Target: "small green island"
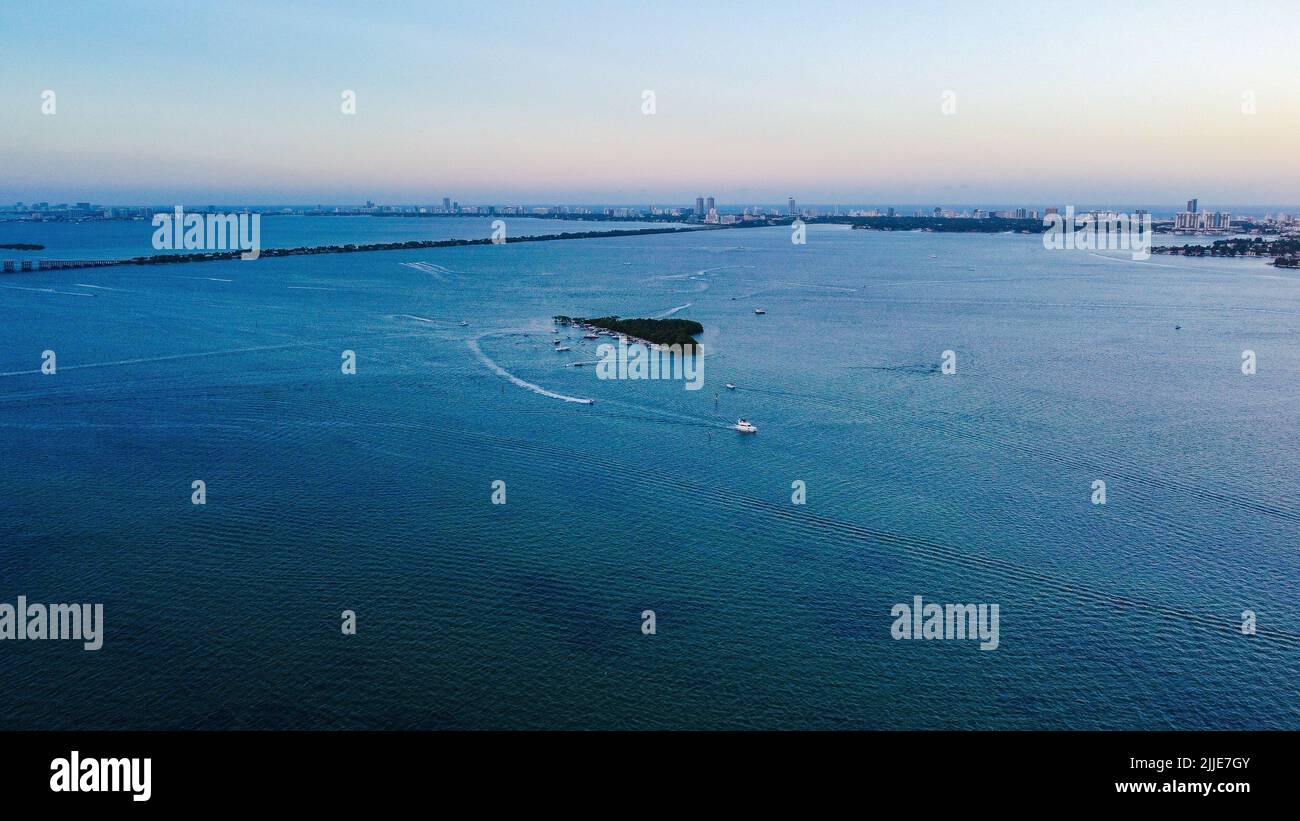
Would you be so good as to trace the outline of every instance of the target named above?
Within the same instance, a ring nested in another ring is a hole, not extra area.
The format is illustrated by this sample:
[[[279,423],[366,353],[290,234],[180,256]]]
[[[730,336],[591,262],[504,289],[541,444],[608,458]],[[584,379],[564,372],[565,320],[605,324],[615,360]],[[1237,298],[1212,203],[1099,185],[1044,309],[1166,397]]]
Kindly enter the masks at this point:
[[[595,333],[604,332],[626,336],[633,340],[659,345],[670,345],[693,346],[697,344],[695,337],[703,332],[703,326],[697,321],[676,318],[668,319],[633,318],[627,319],[616,316],[609,316],[593,318],[572,317],[558,315],[552,318],[558,324],[575,326]]]

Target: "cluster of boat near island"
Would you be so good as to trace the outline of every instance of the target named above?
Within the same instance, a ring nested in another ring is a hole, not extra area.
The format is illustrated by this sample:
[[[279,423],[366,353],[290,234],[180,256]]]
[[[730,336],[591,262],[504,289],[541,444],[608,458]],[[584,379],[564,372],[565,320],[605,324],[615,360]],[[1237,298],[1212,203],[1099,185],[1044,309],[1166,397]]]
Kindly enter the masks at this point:
[[[584,322],[573,322],[572,325],[583,331],[582,340],[599,340],[602,336],[614,339],[622,339],[629,343],[645,345],[650,348],[657,349],[662,346],[644,339],[623,333],[619,333]],[[747,434],[757,433],[758,428],[753,424],[742,417],[729,427],[739,432]],[[563,344],[564,340],[556,338],[553,342],[555,352],[566,352],[572,350],[571,346]],[[726,383],[725,387],[729,390],[736,390],[737,386],[732,383]],[[762,308],[755,308],[755,314],[762,315],[766,313]],[[582,367],[589,363],[575,362],[573,367]],[[557,327],[552,329],[552,334],[559,334],[561,330]],[[463,321],[461,325],[469,324]]]

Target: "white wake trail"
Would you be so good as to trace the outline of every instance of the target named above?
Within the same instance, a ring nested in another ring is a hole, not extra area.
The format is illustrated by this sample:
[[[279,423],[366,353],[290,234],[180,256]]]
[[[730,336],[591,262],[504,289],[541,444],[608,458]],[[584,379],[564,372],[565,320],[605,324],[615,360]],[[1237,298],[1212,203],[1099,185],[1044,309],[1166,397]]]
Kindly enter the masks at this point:
[[[496,374],[521,387],[543,396],[567,402],[588,405],[593,404],[593,400],[569,396],[550,391],[542,387],[519,378],[499,366],[483,352],[478,344],[479,337],[467,341],[467,345],[480,361]]]
[[[112,361],[71,365],[58,365],[58,371],[111,367],[217,356],[253,352],[258,352],[293,348],[308,347],[311,343],[293,343],[280,345],[254,347],[170,355],[155,357],[128,359]],[[41,368],[28,370],[7,372],[0,372],[0,377],[7,377],[42,373]]]
[[[672,308],[657,315],[651,318],[659,319],[666,318],[689,307],[694,303],[686,303],[686,304]]]

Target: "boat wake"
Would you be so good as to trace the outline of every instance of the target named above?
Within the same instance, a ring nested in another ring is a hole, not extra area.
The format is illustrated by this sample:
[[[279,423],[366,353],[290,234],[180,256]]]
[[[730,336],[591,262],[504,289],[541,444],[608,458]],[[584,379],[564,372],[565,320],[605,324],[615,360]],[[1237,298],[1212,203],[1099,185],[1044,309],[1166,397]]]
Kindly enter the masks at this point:
[[[436,279],[443,280],[445,275],[456,275],[464,272],[457,271],[432,263],[420,261],[421,262],[408,262],[400,263],[402,266],[411,268],[431,275]]]
[[[58,371],[112,367],[209,357],[223,356],[251,352],[262,352],[294,348],[309,347],[317,343],[290,343],[279,345],[251,347],[170,355],[154,357],[127,359],[103,362],[67,365],[59,364]],[[42,373],[41,368],[17,371],[0,372],[0,377],[7,377]]]
[[[602,414],[612,418],[632,419],[662,423],[669,423],[711,429],[732,429],[733,425],[704,417],[684,414],[666,410],[660,407],[651,406],[617,400],[602,399],[602,407],[607,409],[610,405],[646,412],[641,414],[628,414],[624,413]]]
[[[449,320],[438,320],[416,315],[408,314],[396,314],[395,318],[404,318],[426,323],[431,324],[437,324],[440,322],[446,322]]]
[[[66,295],[73,295],[83,297],[94,297],[94,294],[90,294],[78,292],[70,292],[60,291],[50,288],[34,288],[19,286],[4,285],[6,286],[0,286],[8,289],[29,291],[33,292]]]
[[[588,405],[593,404],[593,400],[560,394],[546,389],[538,385],[526,381],[514,375],[502,368],[484,353],[479,345],[478,340],[489,334],[486,334],[467,341],[468,347],[482,363],[495,373],[516,385],[543,396],[571,403]]]
[[[88,288],[98,290],[126,292],[122,289],[109,287],[89,284],[75,283],[76,287]]]
[[[660,319],[668,317],[689,307],[694,303],[687,303],[662,312],[651,318]]]

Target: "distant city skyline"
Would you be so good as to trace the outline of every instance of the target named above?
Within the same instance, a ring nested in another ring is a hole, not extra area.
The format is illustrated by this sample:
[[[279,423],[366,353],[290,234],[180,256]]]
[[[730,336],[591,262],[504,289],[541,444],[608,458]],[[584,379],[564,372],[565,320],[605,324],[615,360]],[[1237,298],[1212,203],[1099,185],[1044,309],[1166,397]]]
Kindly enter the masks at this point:
[[[1128,209],[1137,212],[1153,212],[1171,215],[1197,211],[1197,197],[1182,203],[1120,202],[1073,203],[1062,201],[1003,202],[982,201],[933,203],[929,202],[797,202],[794,196],[784,202],[721,202],[712,197],[700,197],[650,202],[565,202],[554,199],[537,201],[463,202],[446,197],[433,197],[417,202],[377,202],[372,199],[356,202],[245,202],[212,200],[208,202],[103,202],[80,199],[70,201],[40,200],[0,202],[0,215],[37,211],[68,210],[173,208],[179,206],[195,211],[221,207],[242,207],[299,211],[320,210],[392,211],[455,215],[493,214],[525,216],[520,210],[582,213],[623,212],[665,213],[670,210],[680,211],[683,216],[704,217],[711,213],[740,213],[761,209],[773,216],[788,216],[814,211],[826,213],[859,209],[878,209],[886,216],[905,216],[904,211],[913,209],[951,214],[965,212],[1000,214],[1007,217],[1024,218],[1071,208],[1079,212]],[[1200,212],[1247,209],[1300,210],[1298,203],[1216,203],[1200,206]]]
[[[468,203],[690,204],[705,189],[721,204],[832,203],[1184,203],[1193,192],[1206,204],[1286,203],[1300,198],[1300,90],[1295,52],[1300,19],[1288,3],[1257,3],[1238,10],[1207,2],[1092,4],[1083,18],[1068,7],[939,2],[918,6],[836,2],[798,9],[737,3],[660,3],[643,8],[572,2],[559,8],[506,3],[484,8],[394,2],[363,10],[346,3],[202,6],[162,15],[151,3],[3,4],[0,27],[6,33],[0,202],[30,201],[290,203],[436,203],[451,190]],[[356,113],[344,113],[351,91]]]

